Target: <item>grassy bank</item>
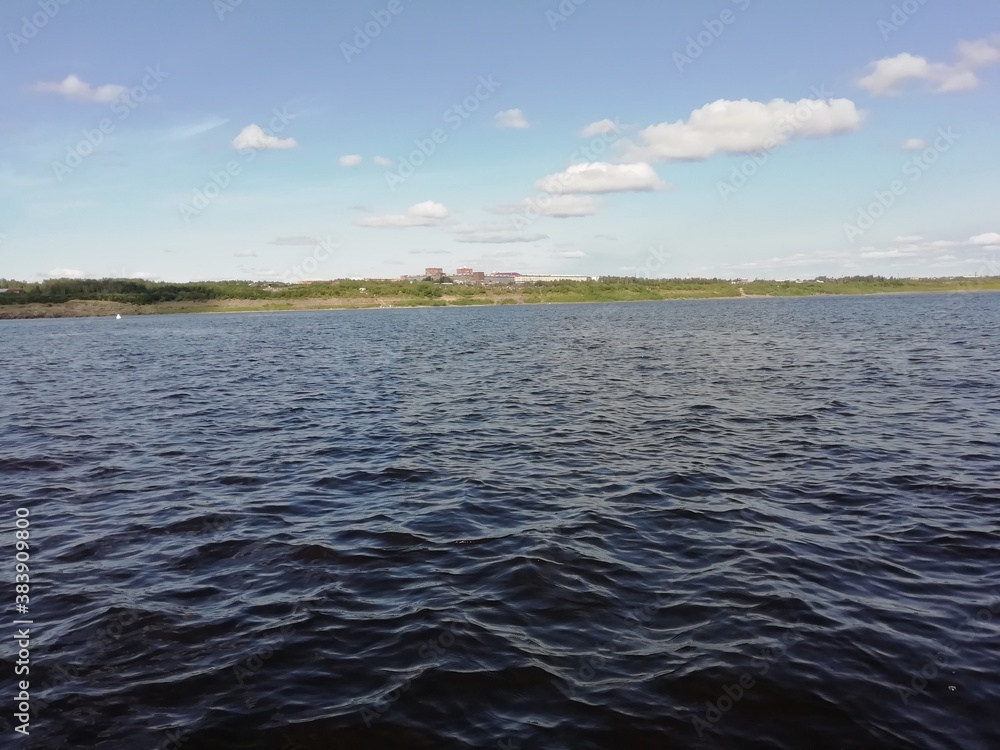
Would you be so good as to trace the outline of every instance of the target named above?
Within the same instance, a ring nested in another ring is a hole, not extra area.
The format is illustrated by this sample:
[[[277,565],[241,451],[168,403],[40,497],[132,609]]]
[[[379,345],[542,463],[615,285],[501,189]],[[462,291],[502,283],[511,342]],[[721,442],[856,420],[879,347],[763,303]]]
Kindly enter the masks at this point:
[[[0,295],[0,318],[86,317],[91,316],[308,310],[460,306],[517,304],[582,303],[694,299],[959,292],[1000,290],[1000,277],[916,279],[895,279],[879,277],[852,277],[801,282],[757,280],[741,284],[715,279],[679,279],[651,280],[624,278],[585,282],[558,282],[507,287],[446,285],[431,283],[346,281],[284,286],[246,282],[211,282],[187,284],[162,284],[113,280],[43,282],[37,285],[22,285],[23,293]]]

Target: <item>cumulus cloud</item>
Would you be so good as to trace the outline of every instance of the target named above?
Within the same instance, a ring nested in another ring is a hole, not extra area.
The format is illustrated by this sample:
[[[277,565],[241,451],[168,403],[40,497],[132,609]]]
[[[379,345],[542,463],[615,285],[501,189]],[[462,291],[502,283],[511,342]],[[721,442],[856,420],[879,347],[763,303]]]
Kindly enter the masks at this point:
[[[1000,35],[992,38],[961,42],[957,45],[954,63],[932,63],[924,57],[906,53],[872,62],[868,74],[859,79],[858,85],[874,95],[894,95],[900,93],[907,82],[923,82],[926,88],[934,93],[945,93],[975,89],[980,82],[975,70],[1000,62]]]
[[[243,258],[252,257],[257,257],[257,255],[254,251],[250,250],[246,250],[242,251],[237,251],[233,253],[233,257]]]
[[[580,250],[568,250],[566,251],[561,251],[557,253],[560,257],[571,259],[576,259],[586,257],[586,253]]]
[[[922,139],[916,138],[911,138],[903,142],[901,146],[903,150],[914,151],[920,151],[924,150],[930,146],[928,142]]]
[[[513,228],[510,224],[458,224],[452,230],[455,241],[465,243],[503,244],[532,242],[548,238],[545,234],[524,232]]]
[[[535,186],[538,190],[556,195],[563,194],[595,194],[619,192],[648,191],[659,190],[668,186],[659,179],[654,169],[647,163],[612,164],[603,162],[576,163],[561,172],[549,175],[535,182]]]
[[[620,131],[620,127],[616,122],[609,119],[604,119],[592,123],[586,126],[579,132],[579,136],[585,138],[589,138],[606,134]]]
[[[638,133],[638,143],[625,145],[623,158],[628,161],[698,161],[707,159],[719,153],[746,154],[782,145],[797,137],[822,137],[858,130],[864,117],[852,101],[847,99],[803,99],[793,103],[779,98],[766,103],[743,99],[738,101],[718,100],[692,112],[688,120],[649,126]]]
[[[440,203],[432,201],[424,201],[408,208],[405,214],[392,214],[362,218],[354,222],[360,226],[374,228],[397,228],[440,225],[448,216],[449,212],[446,206]]]
[[[982,261],[982,251],[1000,250],[1000,233],[984,233],[965,240],[949,240],[943,239],[931,240],[917,235],[896,237],[892,244],[881,247],[868,246],[860,248],[859,257],[866,260],[899,259],[909,259],[932,265],[948,259],[959,259],[966,263],[973,263]]]
[[[110,84],[94,87],[88,84],[75,75],[69,75],[62,81],[57,83],[45,82],[36,84],[32,87],[34,91],[45,93],[54,93],[72,100],[105,103],[112,102],[127,90],[125,86]]]
[[[380,167],[387,168],[392,167],[394,163],[392,159],[385,157],[376,155],[373,160],[376,165]]]
[[[48,278],[70,278],[75,279],[82,278],[86,275],[83,270],[64,268],[55,268],[50,270],[44,275]]]
[[[129,278],[133,279],[142,280],[152,280],[157,276],[151,272],[138,271],[129,275]]]
[[[530,127],[522,110],[514,108],[502,111],[497,113],[494,117],[497,127],[508,129],[524,129]]]
[[[489,210],[494,213],[511,214],[536,213],[541,216],[557,218],[564,218],[590,216],[596,214],[604,204],[598,199],[587,196],[566,194],[568,195],[543,195],[536,198],[526,198],[516,203],[499,206]]]
[[[243,129],[232,142],[233,147],[237,149],[276,150],[296,148],[298,144],[294,138],[281,139],[275,136],[266,134],[257,124],[251,124]]]
[[[339,164],[344,167],[353,167],[359,165],[363,161],[363,157],[358,154],[352,154],[339,157]]]

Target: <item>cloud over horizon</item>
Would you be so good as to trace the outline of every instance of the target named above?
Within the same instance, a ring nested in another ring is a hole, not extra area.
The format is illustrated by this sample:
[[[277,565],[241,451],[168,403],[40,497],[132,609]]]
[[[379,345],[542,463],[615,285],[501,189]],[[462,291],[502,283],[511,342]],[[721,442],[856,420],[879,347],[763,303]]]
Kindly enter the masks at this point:
[[[408,208],[405,214],[391,214],[367,217],[358,220],[354,223],[359,226],[371,228],[398,228],[432,226],[438,226],[448,217],[449,211],[444,204],[428,200],[413,205]]]
[[[955,50],[956,59],[954,63],[932,63],[924,57],[903,52],[893,57],[880,59],[870,64],[870,72],[858,80],[858,85],[874,96],[890,96],[902,93],[904,85],[908,82],[922,81],[930,92],[939,94],[971,90],[981,85],[975,70],[1000,62],[1000,35],[993,38],[959,42]]]
[[[281,139],[275,136],[268,134],[255,124],[251,124],[243,129],[232,141],[232,146],[237,149],[274,150],[292,149],[299,146],[294,138]]]
[[[734,101],[720,99],[693,111],[687,120],[650,126],[638,132],[637,143],[626,143],[623,147],[623,161],[703,161],[719,153],[748,154],[782,145],[797,137],[823,137],[859,130],[864,117],[850,99],[802,99],[796,102],[775,99],[765,103],[746,99]]]
[[[525,243],[548,239],[547,235],[539,233],[527,232],[515,228],[510,224],[495,223],[491,224],[459,224],[452,228],[453,237],[456,242],[467,243],[500,244]]]
[[[125,86],[109,84],[94,87],[84,82],[78,76],[70,74],[59,83],[44,82],[35,84],[31,90],[42,93],[52,93],[63,96],[68,99],[78,101],[86,101],[100,103],[109,103],[114,101],[127,90]]]
[[[525,129],[530,126],[526,119],[522,110],[514,108],[502,111],[497,113],[494,117],[497,127],[504,129]]]
[[[572,164],[561,172],[549,175],[536,181],[535,189],[556,195],[563,194],[593,194],[623,192],[642,192],[660,190],[666,188],[667,184],[660,180],[654,169],[647,163],[612,164],[604,162]]]
[[[604,204],[601,200],[588,196],[569,194],[564,195],[543,195],[532,198],[526,198],[516,203],[502,205],[489,209],[491,213],[504,214],[522,214],[536,212],[542,216],[557,218],[565,218],[591,216],[596,214]]]

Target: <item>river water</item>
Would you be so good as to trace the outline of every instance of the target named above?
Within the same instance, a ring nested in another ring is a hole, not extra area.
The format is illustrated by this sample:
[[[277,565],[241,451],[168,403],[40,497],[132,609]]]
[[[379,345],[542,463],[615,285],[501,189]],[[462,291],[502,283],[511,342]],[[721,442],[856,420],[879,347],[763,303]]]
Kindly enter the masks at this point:
[[[14,733],[16,626],[0,641],[3,748],[452,748],[577,750],[598,748],[1000,748],[1000,294],[931,295],[173,316],[0,322],[0,494],[8,571],[13,569],[15,508],[30,518],[30,613],[4,616],[31,619],[30,735]]]

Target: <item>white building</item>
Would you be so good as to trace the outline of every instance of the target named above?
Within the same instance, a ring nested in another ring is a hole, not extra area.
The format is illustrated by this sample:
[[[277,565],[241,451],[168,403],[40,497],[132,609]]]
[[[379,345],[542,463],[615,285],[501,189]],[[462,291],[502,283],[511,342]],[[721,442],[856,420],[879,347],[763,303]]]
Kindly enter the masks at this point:
[[[520,284],[536,282],[577,281],[575,282],[592,281],[597,281],[599,277],[594,277],[582,275],[557,275],[535,274],[522,274],[512,279],[515,283]]]

